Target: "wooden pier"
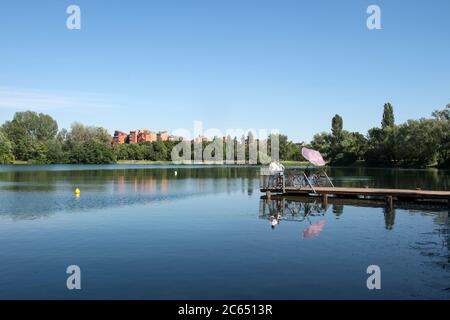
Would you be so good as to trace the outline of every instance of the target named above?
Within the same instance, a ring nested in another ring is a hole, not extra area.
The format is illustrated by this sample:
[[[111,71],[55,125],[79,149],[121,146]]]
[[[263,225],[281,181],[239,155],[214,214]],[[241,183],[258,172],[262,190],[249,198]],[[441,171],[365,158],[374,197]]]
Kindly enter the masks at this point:
[[[316,187],[312,188],[308,187],[297,188],[293,187],[286,187],[282,188],[261,188],[261,192],[265,193],[267,198],[270,198],[272,194],[292,195],[313,196],[321,196],[326,203],[328,197],[354,198],[359,199],[385,199],[388,205],[392,205],[393,201],[418,201],[443,202],[447,202],[450,206],[450,191],[439,191],[412,189],[393,189],[371,188],[360,188],[338,187]]]

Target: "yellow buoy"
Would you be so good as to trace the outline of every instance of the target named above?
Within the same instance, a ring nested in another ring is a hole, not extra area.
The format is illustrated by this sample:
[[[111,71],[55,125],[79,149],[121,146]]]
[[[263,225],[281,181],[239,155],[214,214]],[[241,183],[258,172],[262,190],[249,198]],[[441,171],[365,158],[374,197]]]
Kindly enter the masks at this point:
[[[79,188],[76,188],[75,191],[75,195],[78,195],[79,196],[81,192]]]

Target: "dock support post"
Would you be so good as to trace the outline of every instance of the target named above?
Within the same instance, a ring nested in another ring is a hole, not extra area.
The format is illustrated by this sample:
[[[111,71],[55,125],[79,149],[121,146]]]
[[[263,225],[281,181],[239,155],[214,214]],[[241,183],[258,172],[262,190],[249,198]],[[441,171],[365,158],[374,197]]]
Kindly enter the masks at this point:
[[[271,198],[271,193],[268,189],[266,192],[266,197],[269,201]]]
[[[393,206],[393,197],[391,196],[387,196],[386,199],[386,204],[390,212],[391,210],[392,212]]]
[[[322,208],[326,210],[328,206],[328,194],[325,194],[325,192],[322,196]]]

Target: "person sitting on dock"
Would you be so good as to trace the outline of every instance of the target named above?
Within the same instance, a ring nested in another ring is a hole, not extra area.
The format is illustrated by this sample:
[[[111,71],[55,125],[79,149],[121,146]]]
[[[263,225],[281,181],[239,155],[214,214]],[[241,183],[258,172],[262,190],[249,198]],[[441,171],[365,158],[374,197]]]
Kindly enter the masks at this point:
[[[272,186],[274,179],[278,185],[279,179],[279,178],[283,176],[285,168],[280,162],[279,160],[276,160],[269,165],[270,178],[269,179],[269,186]]]
[[[273,161],[269,166],[269,170],[272,175],[275,175],[283,171],[284,169],[280,163],[278,162],[280,161]]]
[[[283,164],[278,160],[277,159],[277,164],[279,169],[280,175],[283,175],[284,173],[285,168]]]

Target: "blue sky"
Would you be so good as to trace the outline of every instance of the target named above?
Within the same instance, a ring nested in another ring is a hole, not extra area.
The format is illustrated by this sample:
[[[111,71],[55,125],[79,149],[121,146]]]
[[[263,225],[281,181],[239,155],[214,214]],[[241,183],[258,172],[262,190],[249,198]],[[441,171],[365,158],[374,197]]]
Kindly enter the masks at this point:
[[[90,1],[28,1],[3,1],[0,5],[0,122],[10,119],[16,111],[29,109],[50,114],[63,127],[69,127],[73,121],[127,131],[134,128],[147,128],[154,130],[185,128],[192,129],[194,120],[202,120],[205,128],[256,128],[279,129],[295,141],[310,140],[314,133],[329,130],[332,115],[339,113],[344,119],[344,127],[348,130],[366,132],[369,127],[379,126],[383,104],[388,101],[394,105],[397,122],[428,116],[435,109],[444,107],[450,99],[450,0],[418,1],[363,1],[238,0]],[[82,14],[82,30],[72,32],[66,28],[66,8],[71,4],[80,5]],[[382,15],[382,30],[368,30],[366,26],[366,8],[372,4],[380,5]]]

